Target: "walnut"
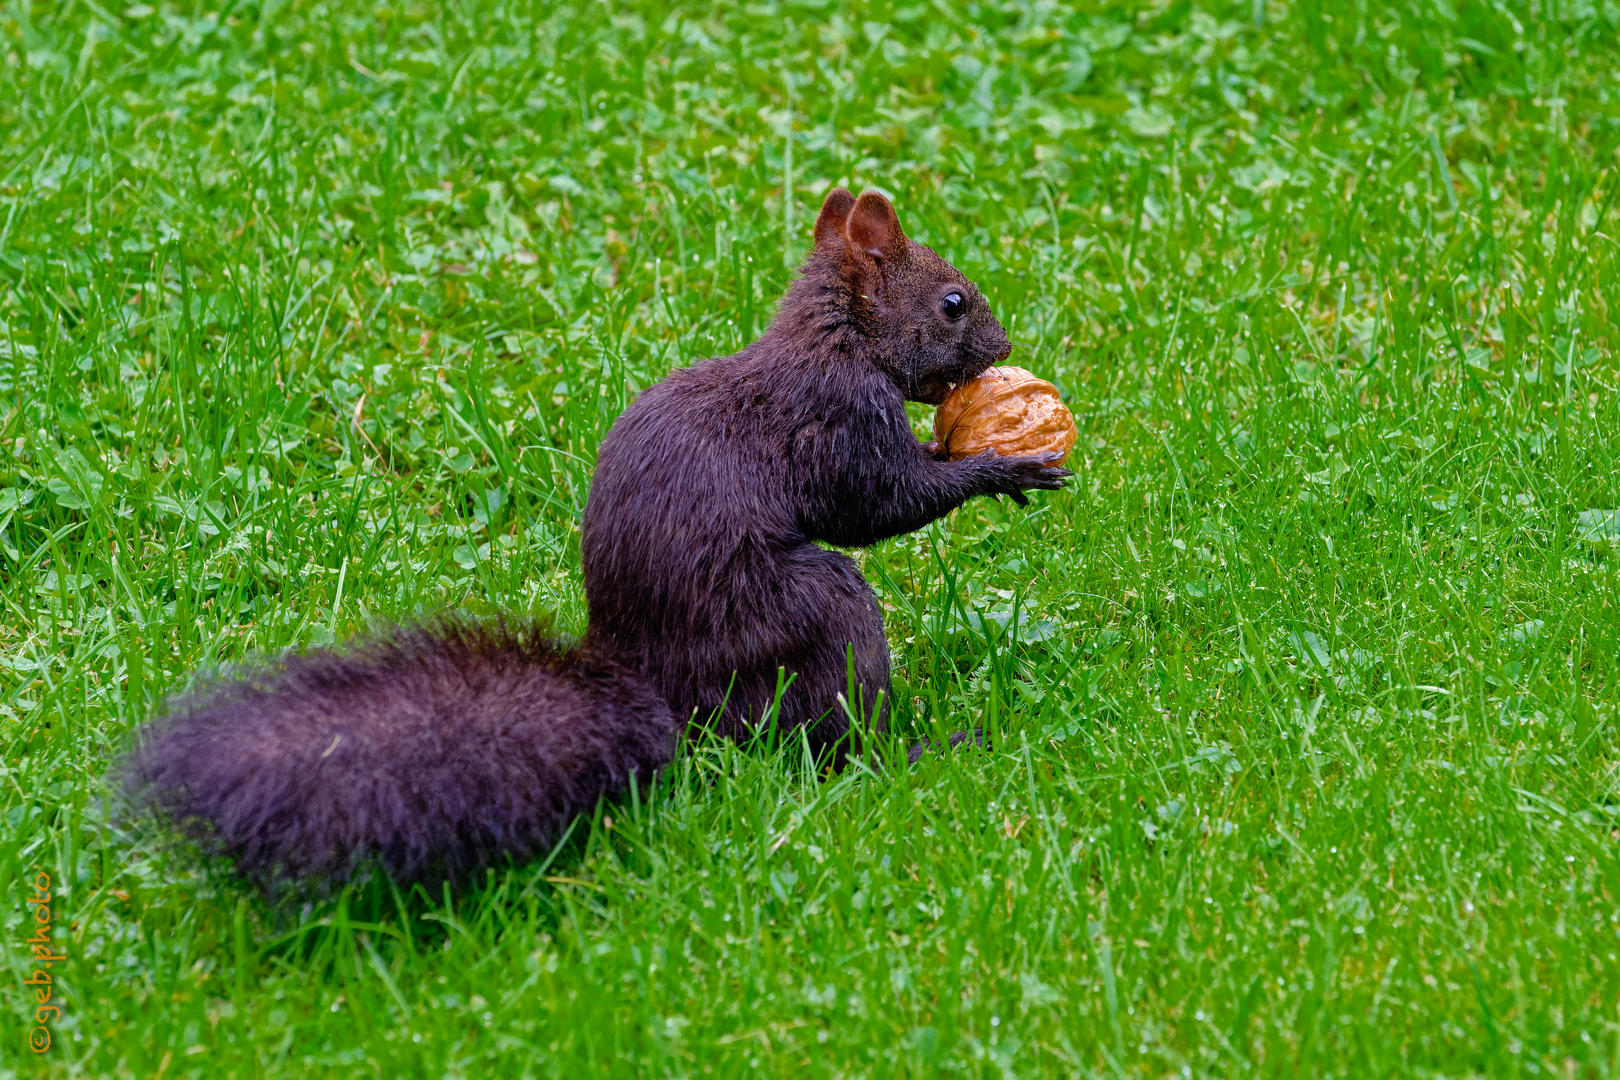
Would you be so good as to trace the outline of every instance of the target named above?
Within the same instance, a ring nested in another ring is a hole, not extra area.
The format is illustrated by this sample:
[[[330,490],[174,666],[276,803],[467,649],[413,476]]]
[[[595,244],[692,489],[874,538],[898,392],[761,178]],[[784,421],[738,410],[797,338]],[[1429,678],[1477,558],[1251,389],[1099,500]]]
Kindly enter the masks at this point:
[[[1071,413],[1061,401],[1056,387],[1019,367],[1001,366],[987,369],[979,376],[956,387],[936,409],[933,431],[940,450],[956,461],[990,449],[1003,456],[1031,455],[1054,450],[1066,455],[1077,440],[1078,432]]]

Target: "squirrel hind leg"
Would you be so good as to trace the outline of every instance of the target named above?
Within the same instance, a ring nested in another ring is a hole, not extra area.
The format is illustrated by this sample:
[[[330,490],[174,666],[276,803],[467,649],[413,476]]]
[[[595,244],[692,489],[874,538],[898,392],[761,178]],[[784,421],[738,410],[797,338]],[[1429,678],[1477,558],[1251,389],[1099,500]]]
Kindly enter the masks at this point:
[[[288,656],[243,678],[214,684],[143,729],[123,768],[125,793],[215,853],[231,857],[242,874],[267,886],[281,880],[342,880],[370,861],[401,881],[460,877],[505,855],[523,858],[550,847],[574,816],[627,789],[632,772],[645,784],[674,754],[678,727],[667,705],[646,681],[614,659],[560,646],[503,625],[436,624],[361,642],[344,650]]]
[[[797,553],[797,564],[775,604],[784,625],[794,626],[797,637],[795,662],[787,665],[797,676],[783,703],[782,726],[789,729],[803,725],[812,753],[841,771],[849,755],[863,752],[861,735],[886,730],[891,685],[889,651],[877,597],[853,560],[842,554],[807,545]],[[772,666],[767,694],[774,694],[775,670]],[[862,731],[852,733],[851,712]]]

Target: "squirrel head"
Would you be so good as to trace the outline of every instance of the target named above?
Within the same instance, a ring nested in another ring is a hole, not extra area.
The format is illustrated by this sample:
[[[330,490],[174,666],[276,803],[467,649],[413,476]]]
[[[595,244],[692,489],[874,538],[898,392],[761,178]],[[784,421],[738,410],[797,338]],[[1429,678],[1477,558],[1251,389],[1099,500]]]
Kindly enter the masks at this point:
[[[848,191],[837,187],[827,195],[815,226],[815,247],[809,274],[832,277],[839,302],[847,303],[850,320],[874,348],[871,355],[907,398],[936,406],[955,385],[1006,359],[1011,343],[980,291],[949,263],[904,234],[892,205],[883,195],[868,191],[857,199]]]

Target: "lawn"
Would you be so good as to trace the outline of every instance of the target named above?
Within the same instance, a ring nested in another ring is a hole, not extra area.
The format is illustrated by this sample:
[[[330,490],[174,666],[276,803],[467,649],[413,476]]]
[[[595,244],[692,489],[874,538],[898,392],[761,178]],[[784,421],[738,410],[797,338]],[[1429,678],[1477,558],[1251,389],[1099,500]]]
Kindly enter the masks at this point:
[[[1620,232],[1620,7],[1583,0],[1116,4],[989,3],[531,4],[505,0],[234,0],[186,5],[4,0],[0,15],[0,878],[5,887],[0,1075],[65,1077],[982,1076],[1620,1076],[1620,511]],[[500,867],[474,888],[397,891],[380,882],[306,902],[272,902],[154,832],[109,814],[105,779],[133,728],[202,670],[447,608],[544,614],[583,629],[577,531],[597,443],[624,404],[671,368],[739,348],[763,331],[831,185],[890,193],[908,230],[977,280],[1016,342],[1014,360],[1059,384],[1081,429],[1070,488],[1019,507],[987,499],[858,556],[884,603],[896,668],[896,743],[982,725],[992,747],[818,778],[795,751],[698,742],[649,790],[587,818],[549,861]],[[31,1053],[33,882],[50,875],[57,961],[48,1051]]]

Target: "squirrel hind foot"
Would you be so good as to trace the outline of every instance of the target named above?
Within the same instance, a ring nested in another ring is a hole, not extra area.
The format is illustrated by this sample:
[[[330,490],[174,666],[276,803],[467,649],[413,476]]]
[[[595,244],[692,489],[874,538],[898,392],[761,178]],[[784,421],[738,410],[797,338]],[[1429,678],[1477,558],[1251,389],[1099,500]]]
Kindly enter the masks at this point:
[[[990,745],[984,734],[983,729],[975,728],[972,732],[958,731],[951,734],[948,738],[948,749],[955,749],[965,742],[970,742],[973,747],[980,750],[990,750]],[[908,765],[914,765],[921,761],[924,755],[935,748],[931,740],[925,738],[909,749],[907,757]]]

